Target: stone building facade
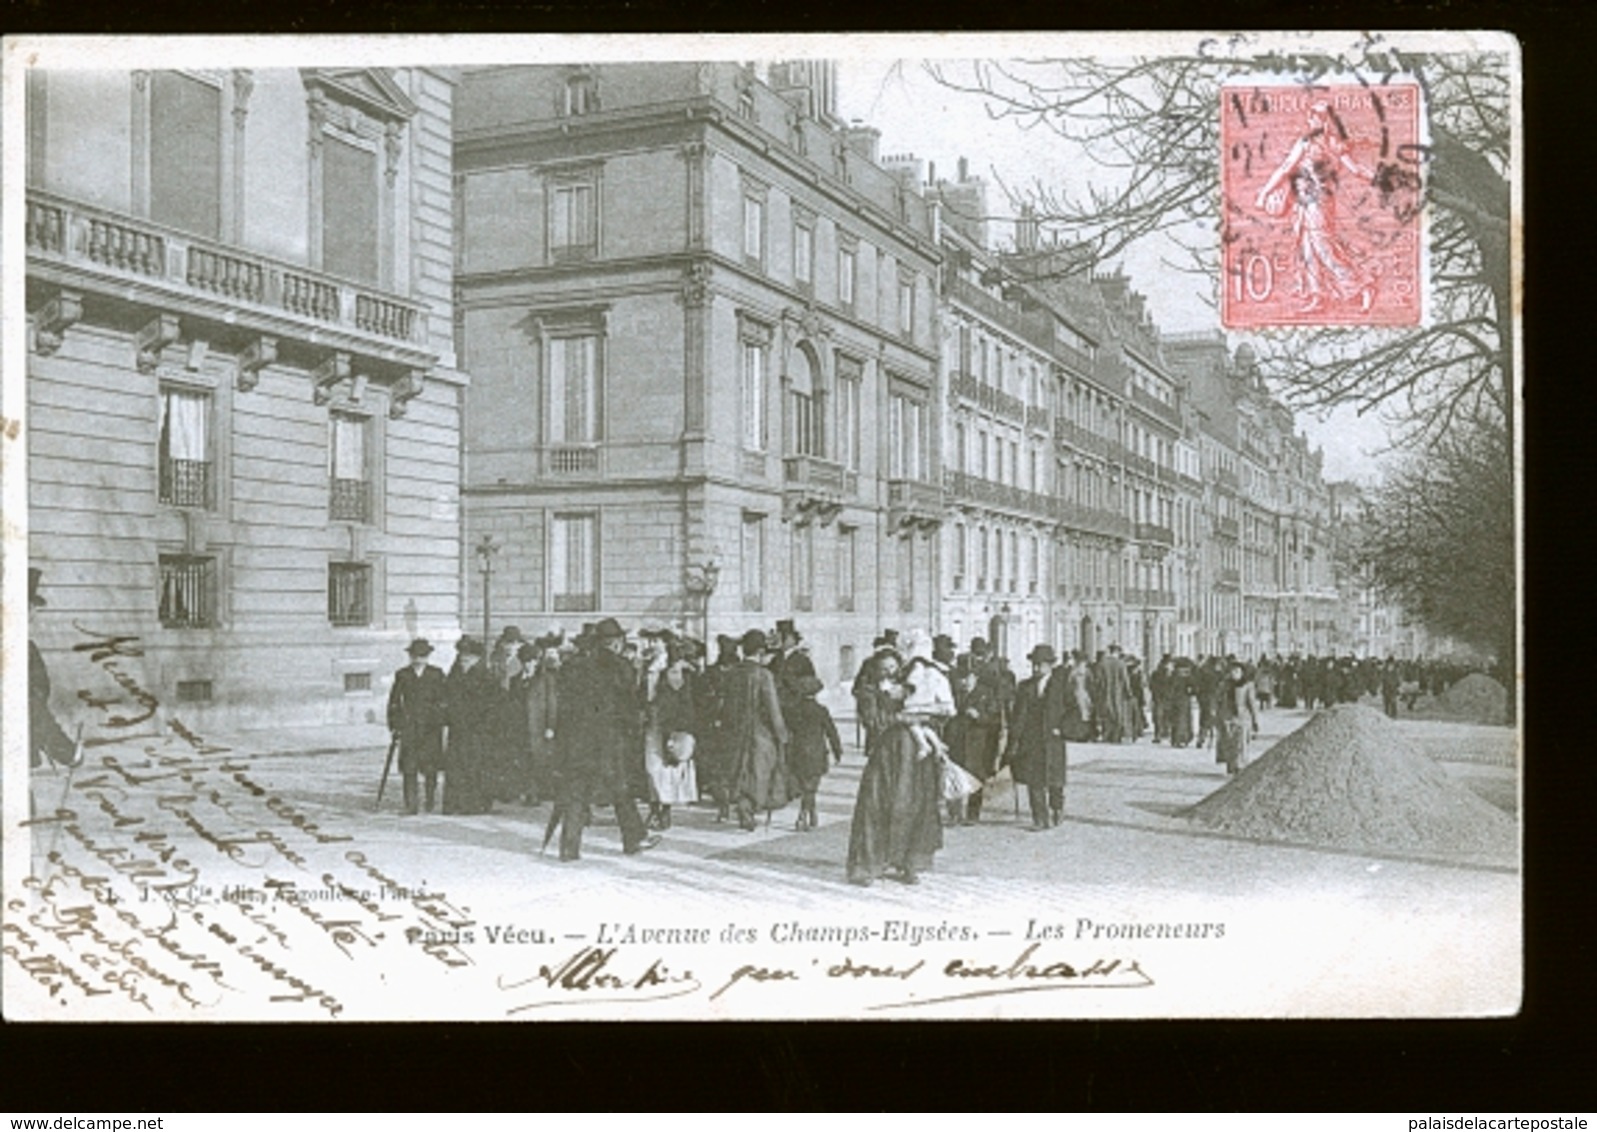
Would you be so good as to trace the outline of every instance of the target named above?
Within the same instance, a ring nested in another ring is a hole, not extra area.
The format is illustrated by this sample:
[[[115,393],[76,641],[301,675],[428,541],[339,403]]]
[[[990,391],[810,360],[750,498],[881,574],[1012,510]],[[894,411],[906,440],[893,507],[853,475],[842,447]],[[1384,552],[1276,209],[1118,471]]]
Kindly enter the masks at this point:
[[[459,625],[459,404],[464,382],[452,349],[451,77],[428,69],[368,69],[30,72],[27,77],[27,437],[30,561],[42,568],[48,609],[32,620],[32,635],[62,671],[88,638],[128,637],[161,708],[196,728],[380,719],[385,682],[416,633],[451,643]]]
[[[943,518],[938,431],[935,248],[928,205],[913,183],[882,165],[875,130],[838,121],[830,64],[657,63],[469,69],[460,93],[456,142],[461,332],[474,383],[465,416],[465,536],[493,571],[465,579],[470,615],[541,631],[616,616],[631,628],[672,625],[708,638],[795,617],[827,685],[845,682],[880,627],[932,626],[939,593],[936,531]]]

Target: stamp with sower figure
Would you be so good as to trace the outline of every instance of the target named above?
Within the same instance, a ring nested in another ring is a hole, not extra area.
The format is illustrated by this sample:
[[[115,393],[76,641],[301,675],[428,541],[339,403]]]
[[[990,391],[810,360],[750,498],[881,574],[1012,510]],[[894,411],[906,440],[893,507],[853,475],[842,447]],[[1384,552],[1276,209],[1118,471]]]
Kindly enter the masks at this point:
[[[1222,244],[1222,322],[1231,329],[1283,326],[1415,326],[1421,322],[1422,182],[1421,96],[1417,83],[1395,83],[1377,86],[1349,83],[1336,85],[1228,86],[1222,90],[1221,122]]]

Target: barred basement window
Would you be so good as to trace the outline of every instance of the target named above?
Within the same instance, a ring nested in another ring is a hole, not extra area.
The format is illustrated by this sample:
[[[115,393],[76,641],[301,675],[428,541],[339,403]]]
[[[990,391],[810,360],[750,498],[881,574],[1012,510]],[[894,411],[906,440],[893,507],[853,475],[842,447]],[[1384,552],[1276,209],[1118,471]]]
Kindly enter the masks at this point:
[[[214,624],[214,584],[215,562],[213,558],[182,555],[162,555],[159,559],[160,580],[159,611],[160,624],[167,628],[208,628]]]
[[[370,672],[346,672],[343,677],[343,686],[346,693],[370,692],[372,686],[372,676]]]
[[[208,703],[213,701],[213,682],[207,678],[202,680],[181,680],[176,682],[175,694],[178,703]]]
[[[366,626],[371,623],[372,595],[372,571],[370,565],[363,563],[330,563],[328,577],[328,617],[331,624],[339,627]]]

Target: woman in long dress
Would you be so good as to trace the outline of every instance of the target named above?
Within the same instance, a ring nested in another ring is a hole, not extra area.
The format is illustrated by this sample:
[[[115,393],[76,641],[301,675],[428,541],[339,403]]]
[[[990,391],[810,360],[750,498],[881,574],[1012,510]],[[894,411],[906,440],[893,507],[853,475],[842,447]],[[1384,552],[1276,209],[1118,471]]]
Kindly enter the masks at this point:
[[[879,877],[890,874],[903,884],[917,884],[920,873],[931,868],[935,852],[943,846],[941,814],[941,765],[937,753],[924,749],[898,712],[909,689],[894,679],[886,679],[870,690],[875,699],[872,706],[883,726],[869,750],[853,814],[847,869],[848,881],[866,887]]]
[[[645,735],[645,766],[650,782],[651,800],[650,827],[659,830],[671,829],[671,806],[691,804],[699,799],[695,757],[697,720],[693,686],[686,659],[672,658],[655,686],[648,713],[648,725]]]
[[[1248,723],[1251,723],[1251,733],[1256,736],[1259,730],[1257,705],[1252,682],[1243,664],[1234,660],[1216,690],[1214,711],[1216,742],[1216,761],[1225,765],[1228,775],[1235,774],[1247,766]]]

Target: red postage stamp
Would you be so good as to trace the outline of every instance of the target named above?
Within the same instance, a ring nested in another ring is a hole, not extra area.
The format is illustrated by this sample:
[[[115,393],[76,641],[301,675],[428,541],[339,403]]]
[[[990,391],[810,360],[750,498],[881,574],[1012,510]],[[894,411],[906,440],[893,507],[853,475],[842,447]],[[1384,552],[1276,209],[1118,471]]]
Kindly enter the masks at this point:
[[[1233,330],[1279,326],[1415,326],[1421,321],[1423,142],[1420,133],[1420,88],[1411,82],[1372,86],[1351,83],[1338,85],[1227,86],[1221,90],[1222,323]]]

